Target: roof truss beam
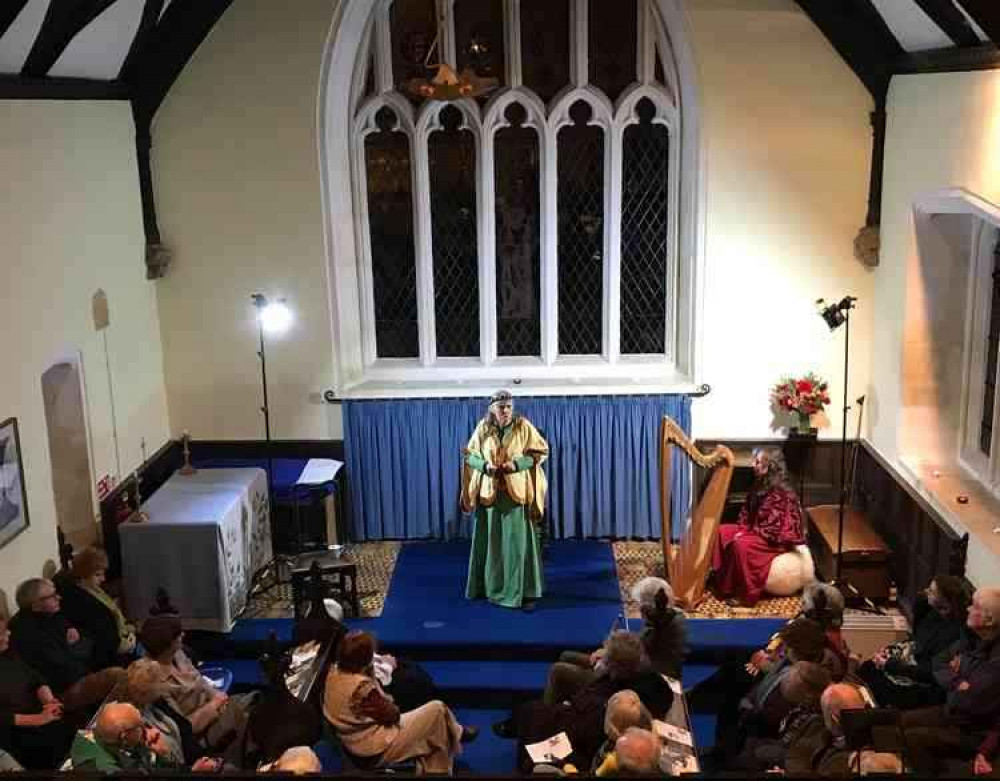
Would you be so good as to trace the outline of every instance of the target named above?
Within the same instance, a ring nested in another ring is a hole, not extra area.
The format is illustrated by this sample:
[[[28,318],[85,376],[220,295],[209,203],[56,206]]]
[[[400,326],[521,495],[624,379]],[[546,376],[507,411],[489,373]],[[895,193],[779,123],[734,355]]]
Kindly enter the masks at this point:
[[[0,38],[8,30],[23,9],[27,4],[28,0],[6,0],[8,1],[0,5]]]
[[[117,0],[53,0],[49,5],[40,31],[22,67],[21,74],[26,77],[40,78],[45,77],[75,36]]]
[[[955,5],[952,0],[913,0],[919,8],[959,47],[974,47],[981,44],[979,37],[966,17]]]
[[[960,4],[975,21],[992,42],[1000,44],[1000,4],[995,0],[959,0]]]
[[[820,30],[870,92],[878,105],[882,103],[887,91],[890,73],[885,64],[902,56],[904,51],[882,17],[869,0],[795,0],[798,4]]]

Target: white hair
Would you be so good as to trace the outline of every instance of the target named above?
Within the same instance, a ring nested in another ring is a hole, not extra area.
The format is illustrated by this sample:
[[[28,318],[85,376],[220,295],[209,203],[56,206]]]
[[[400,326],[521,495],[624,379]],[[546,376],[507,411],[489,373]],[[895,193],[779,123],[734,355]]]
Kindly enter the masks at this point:
[[[984,615],[991,620],[994,625],[1000,624],[1000,588],[991,587],[977,589],[974,595],[974,599],[978,595],[979,609]]]
[[[635,584],[630,595],[634,601],[638,602],[641,608],[655,608],[655,600],[658,593],[662,591],[666,593],[668,606],[674,607],[674,596],[671,585],[662,578],[652,577],[645,577]]]
[[[629,727],[640,727],[648,730],[652,724],[651,715],[633,690],[626,689],[617,692],[609,698],[605,711],[604,727],[605,735],[612,740],[617,740]]]
[[[615,749],[618,765],[621,770],[639,774],[660,773],[660,757],[662,750],[662,743],[659,737],[651,731],[631,726],[616,742]]]

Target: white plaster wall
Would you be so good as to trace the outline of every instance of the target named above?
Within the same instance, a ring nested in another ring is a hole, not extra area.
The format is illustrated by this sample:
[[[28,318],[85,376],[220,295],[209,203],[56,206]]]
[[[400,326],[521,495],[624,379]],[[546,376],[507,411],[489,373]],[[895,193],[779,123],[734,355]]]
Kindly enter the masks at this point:
[[[919,197],[945,188],[962,187],[995,204],[1000,204],[1000,71],[977,72],[894,77],[890,88],[883,193],[881,263],[875,275],[875,296],[880,322],[873,336],[872,373],[875,402],[872,415],[871,442],[891,461],[899,458],[903,436],[901,425],[905,391],[903,368],[904,343],[919,337],[920,320],[907,322],[907,300],[918,300],[925,275],[920,273],[912,205]]]
[[[17,582],[39,574],[45,558],[57,558],[55,510],[41,384],[41,373],[73,352],[82,352],[94,462],[94,479],[116,472],[108,378],[102,337],[92,329],[91,296],[100,287],[107,292],[111,317],[108,341],[122,471],[128,473],[140,462],[140,440],[145,439],[151,453],[166,441],[168,432],[162,357],[153,283],[145,281],[144,243],[134,148],[134,131],[128,104],[121,102],[0,101],[0,167],[6,183],[0,191],[0,260],[4,281],[0,321],[2,365],[8,368],[0,385],[0,418],[18,417],[31,527],[0,550],[0,586],[12,601]],[[81,512],[93,515],[95,508],[80,508]]]
[[[315,393],[332,384],[334,341],[331,335],[316,136],[318,82],[325,38],[337,9],[329,0],[297,0],[294,15],[270,0],[242,0],[232,5],[190,63],[160,111],[154,133],[155,178],[163,232],[176,257],[168,278],[158,284],[172,429],[203,438],[260,437],[259,379],[248,294],[254,290],[288,294],[299,315],[299,329],[267,352],[275,437],[321,438],[340,435],[339,410],[317,404]],[[842,334],[830,335],[814,311],[813,300],[853,294],[862,299],[853,324],[852,396],[867,390],[872,307],[870,275],[853,259],[852,240],[864,220],[870,150],[869,95],[793,0],[691,0],[688,9],[700,75],[705,150],[706,264],[697,379],[713,384],[712,396],[695,402],[695,433],[707,437],[771,436],[768,389],[782,374],[815,370],[828,378],[835,395],[840,390]],[[839,437],[838,424],[820,434]]]
[[[268,344],[267,360],[272,436],[279,439],[340,437],[339,414],[321,400],[321,391],[332,384],[333,346],[330,323],[317,142],[317,105],[323,48],[337,3],[330,0],[296,0],[292,5],[272,0],[242,0],[232,4],[186,67],[158,113],[154,128],[154,177],[162,235],[176,257],[167,277],[156,285],[162,321],[171,428],[176,435],[187,429],[196,440],[264,438],[256,325],[249,297],[253,291],[287,298],[297,317],[293,330]]]
[[[695,435],[708,438],[773,437],[768,390],[782,375],[815,371],[831,383],[830,424],[819,432],[822,437],[840,437],[844,328],[832,335],[816,312],[815,299],[838,300],[849,293],[860,300],[851,322],[850,401],[868,390],[873,311],[872,274],[853,258],[853,239],[864,222],[871,146],[871,97],[818,30],[792,0],[696,0],[688,5],[700,71],[706,175],[706,250],[704,304],[700,323],[701,357],[699,378],[713,386],[711,396],[693,403]]]

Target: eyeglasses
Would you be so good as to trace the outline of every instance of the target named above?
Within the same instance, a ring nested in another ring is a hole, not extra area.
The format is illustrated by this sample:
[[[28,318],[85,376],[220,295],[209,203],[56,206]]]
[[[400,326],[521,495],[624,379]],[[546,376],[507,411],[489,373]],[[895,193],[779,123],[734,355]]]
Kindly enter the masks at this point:
[[[60,599],[59,593],[54,591],[48,594],[39,596],[35,601],[35,604],[43,602],[50,599]]]

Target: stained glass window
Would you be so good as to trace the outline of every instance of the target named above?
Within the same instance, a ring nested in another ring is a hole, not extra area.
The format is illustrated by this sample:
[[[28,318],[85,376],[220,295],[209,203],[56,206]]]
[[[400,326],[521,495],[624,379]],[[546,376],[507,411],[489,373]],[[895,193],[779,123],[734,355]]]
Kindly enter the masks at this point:
[[[569,83],[570,27],[569,0],[532,0],[520,4],[521,22],[521,38],[523,81],[525,86],[537,93],[544,102],[548,102],[564,87]]]
[[[397,116],[387,107],[381,109],[376,117],[378,131],[365,137],[365,154],[376,342],[377,356],[398,358],[418,356],[418,324],[410,146],[405,134],[396,130]]]
[[[640,122],[625,129],[623,147],[621,249],[621,315],[620,349],[623,354],[662,354],[665,350],[665,327],[669,241],[669,131],[664,125],[651,122],[656,108],[644,97],[636,106]]]
[[[437,354],[442,357],[479,356],[479,285],[477,244],[476,173],[475,141],[470,130],[461,128],[462,116],[458,109],[450,105],[442,108],[439,118],[443,127],[431,134],[428,142],[431,194],[431,204]]]
[[[603,91],[614,102],[626,87],[636,80],[637,36],[637,0],[589,0],[588,36],[589,40],[589,82]]]
[[[454,10],[457,62],[459,69],[470,67],[481,77],[491,77],[499,79],[501,86],[504,82],[504,15],[503,0],[456,0]]]
[[[570,108],[572,124],[560,130],[558,140],[558,344],[559,354],[580,355],[600,354],[602,350],[602,332],[604,209],[604,129],[587,123],[593,112],[585,101],[579,101]]]
[[[425,65],[428,54],[438,35],[435,0],[393,0],[390,13],[393,79],[398,90],[415,102],[419,102],[417,98],[411,96],[402,86],[410,78],[425,78],[433,73]]]
[[[519,103],[513,103],[506,109],[505,116],[510,126],[497,131],[495,143],[496,240],[496,283],[497,353],[502,356],[536,356],[540,354],[540,257],[539,142],[537,130],[523,125],[526,118],[526,111]]]

